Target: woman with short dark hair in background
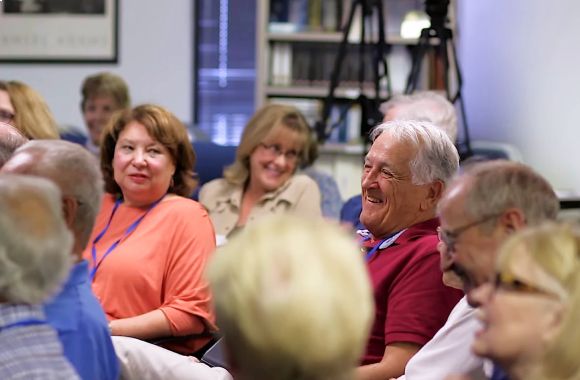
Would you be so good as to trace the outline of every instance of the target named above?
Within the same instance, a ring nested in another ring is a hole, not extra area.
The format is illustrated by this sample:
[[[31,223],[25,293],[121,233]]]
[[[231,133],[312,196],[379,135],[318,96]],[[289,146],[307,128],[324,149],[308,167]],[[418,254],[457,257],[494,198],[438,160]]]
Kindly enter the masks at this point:
[[[22,82],[13,80],[14,81],[0,81],[0,121],[11,125],[19,130],[29,139],[59,139],[58,127],[48,106],[40,94],[28,85]]]
[[[81,109],[83,117],[89,136],[85,145],[88,150],[98,155],[101,135],[104,128],[109,121],[113,113],[118,110],[130,107],[130,96],[128,87],[126,83],[120,76],[107,72],[103,72],[85,78],[82,85],[81,92],[82,96]]]
[[[104,176],[106,193],[88,246],[84,253],[90,264],[93,291],[100,301],[109,320],[112,333],[147,340],[172,337],[165,347],[179,353],[193,354],[209,342],[211,332],[215,330],[214,317],[210,307],[211,297],[208,285],[202,275],[209,257],[215,249],[214,229],[207,213],[200,204],[188,198],[196,184],[192,171],[195,161],[195,156],[184,125],[169,111],[157,105],[142,105],[115,115],[104,131],[101,147],[101,167]]]
[[[309,217],[321,217],[320,192],[316,183],[306,175],[295,173],[302,163],[308,162],[310,129],[304,117],[299,110],[292,106],[276,104],[269,104],[256,112],[245,127],[236,155],[236,161],[224,170],[224,178],[211,181],[202,187],[200,193],[200,201],[208,210],[214,224],[218,237],[230,237],[234,232],[265,215],[289,212]]]

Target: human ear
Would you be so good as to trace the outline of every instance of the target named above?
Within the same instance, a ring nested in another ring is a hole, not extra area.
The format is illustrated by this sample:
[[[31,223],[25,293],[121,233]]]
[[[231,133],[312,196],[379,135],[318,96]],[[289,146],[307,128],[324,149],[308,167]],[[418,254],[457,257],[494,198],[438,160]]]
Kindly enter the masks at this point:
[[[442,181],[437,180],[423,186],[427,186],[426,196],[421,202],[420,207],[422,211],[433,210],[437,204],[442,196],[445,187]]]
[[[556,301],[554,301],[556,304],[549,308],[551,309],[545,311],[546,314],[544,326],[540,333],[541,341],[544,347],[550,346],[552,342],[554,342],[556,338],[559,334],[561,330],[566,313],[566,305]]]
[[[78,202],[74,198],[69,196],[65,196],[62,200],[62,204],[63,214],[65,221],[70,230],[72,228],[75,221],[78,208]]]
[[[507,234],[510,234],[523,228],[526,226],[526,221],[525,216],[522,210],[518,208],[512,207],[514,208],[509,208],[503,212],[499,219],[498,223],[503,227]]]

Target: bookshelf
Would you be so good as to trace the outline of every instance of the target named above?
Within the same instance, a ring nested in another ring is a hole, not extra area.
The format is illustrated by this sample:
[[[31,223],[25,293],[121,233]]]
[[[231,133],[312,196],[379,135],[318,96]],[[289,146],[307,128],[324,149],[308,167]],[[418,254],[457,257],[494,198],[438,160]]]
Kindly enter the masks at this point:
[[[354,1],[350,0],[257,0],[258,5],[256,79],[256,99],[259,106],[273,98],[299,98],[320,101],[328,94],[330,77],[336,60],[338,47],[343,38],[342,30]],[[377,17],[367,18],[365,24],[367,39],[367,50],[359,56],[359,44],[362,26],[361,9],[357,7],[348,38],[347,54],[341,66],[341,75],[336,93],[337,102],[349,103],[361,94],[369,95],[374,94],[372,79],[372,61],[370,57],[373,53],[378,27]],[[416,44],[417,38],[401,38],[402,19],[412,11],[423,10],[423,0],[381,0],[383,6],[391,85],[394,93],[402,92],[411,63],[411,47]],[[453,0],[449,12],[450,24],[455,25],[455,6]],[[359,67],[364,61],[365,82],[359,83]],[[427,70],[422,70],[423,76],[428,77]],[[386,90],[380,96],[386,97]],[[429,78],[425,78],[425,88]]]
[[[324,98],[328,95],[330,78],[337,56],[338,48],[343,38],[342,27],[354,2],[350,0],[258,0],[256,79],[255,98],[258,106],[273,101],[296,105],[303,112],[309,121],[313,123],[319,120]],[[359,181],[364,150],[361,144],[360,127],[361,114],[359,105],[354,102],[361,94],[374,98],[374,84],[372,80],[372,61],[370,57],[373,53],[378,21],[376,16],[365,24],[368,46],[361,59],[359,52],[362,19],[359,8],[355,14],[348,38],[347,53],[342,64],[339,85],[335,91],[335,104],[330,116],[330,123],[342,120],[329,140],[321,150],[321,156],[317,165],[336,177],[345,198],[361,191]],[[423,0],[381,0],[384,8],[385,28],[391,84],[394,93],[402,93],[411,64],[411,49],[417,42],[417,38],[403,38],[400,34],[402,20],[411,10],[423,10]],[[359,84],[359,65],[364,61],[365,81]],[[426,89],[429,77],[426,67],[421,71]],[[454,26],[454,1],[452,0],[449,18]],[[387,98],[386,85],[382,83],[380,97]],[[348,116],[341,120],[342,113]]]

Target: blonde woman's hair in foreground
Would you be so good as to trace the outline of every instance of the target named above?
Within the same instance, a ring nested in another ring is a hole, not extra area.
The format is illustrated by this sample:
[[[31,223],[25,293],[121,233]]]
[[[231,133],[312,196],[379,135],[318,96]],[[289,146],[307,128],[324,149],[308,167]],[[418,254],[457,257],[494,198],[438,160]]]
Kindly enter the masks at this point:
[[[538,380],[580,379],[580,330],[577,325],[580,320],[580,228],[564,224],[550,223],[527,229],[512,238],[502,247],[498,261],[498,269],[502,272],[514,272],[514,267],[522,264],[520,258],[516,259],[517,248],[522,247],[539,271],[535,276],[537,284],[532,284],[557,296],[564,305],[564,312],[559,332],[552,342],[546,342],[547,350],[542,365],[542,370]]]
[[[208,269],[208,276],[213,290],[218,323],[224,334],[224,339],[236,379],[260,379],[279,380],[302,379],[316,380],[327,379],[352,379],[366,341],[373,312],[371,289],[363,259],[355,242],[336,226],[321,220],[307,220],[287,215],[264,218],[261,222],[248,227],[217,252]]]

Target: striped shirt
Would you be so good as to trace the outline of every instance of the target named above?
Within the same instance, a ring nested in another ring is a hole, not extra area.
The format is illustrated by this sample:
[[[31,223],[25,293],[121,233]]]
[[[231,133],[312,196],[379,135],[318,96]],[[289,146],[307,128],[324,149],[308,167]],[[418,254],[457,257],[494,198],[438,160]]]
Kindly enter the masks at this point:
[[[41,306],[36,306],[20,304],[0,304],[0,379],[80,379],[72,366],[63,355],[63,349],[56,333],[45,321],[45,317]]]

